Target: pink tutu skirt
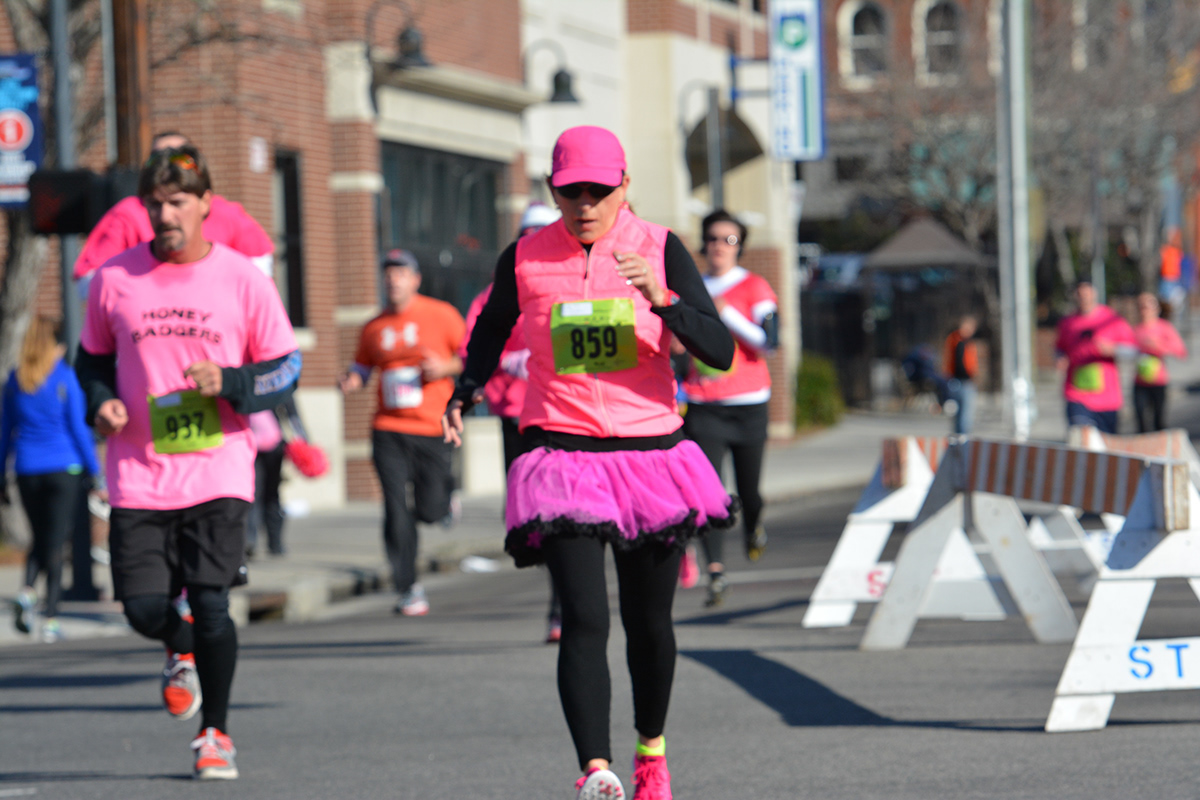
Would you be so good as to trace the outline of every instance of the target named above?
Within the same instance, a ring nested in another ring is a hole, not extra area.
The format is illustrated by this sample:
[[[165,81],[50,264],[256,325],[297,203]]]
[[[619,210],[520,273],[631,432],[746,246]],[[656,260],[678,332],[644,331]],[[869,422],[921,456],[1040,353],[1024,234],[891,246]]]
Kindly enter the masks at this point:
[[[558,535],[585,535],[599,538],[618,548],[631,548],[651,541],[678,547],[711,528],[730,527],[735,521],[737,500],[729,496],[707,458],[692,440],[683,440],[668,449],[595,452],[537,447],[516,459],[509,471],[506,516],[507,534],[505,549],[520,567],[542,562],[541,543],[546,537]]]

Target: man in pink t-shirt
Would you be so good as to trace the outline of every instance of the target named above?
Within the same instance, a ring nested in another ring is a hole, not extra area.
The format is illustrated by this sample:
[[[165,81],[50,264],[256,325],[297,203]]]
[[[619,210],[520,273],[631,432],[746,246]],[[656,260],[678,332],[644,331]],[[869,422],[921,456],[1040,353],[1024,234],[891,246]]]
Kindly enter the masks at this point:
[[[95,270],[112,257],[136,245],[154,239],[154,232],[142,198],[134,196],[122,199],[103,215],[88,235],[84,246],[74,266],[73,277],[77,281],[82,295],[86,299],[88,283]],[[240,204],[213,193],[209,212],[203,223],[203,236],[208,241],[223,244],[246,256],[267,276],[272,276],[274,244],[271,238]],[[175,132],[164,132],[154,136],[152,152],[193,144],[185,135]]]
[[[1058,367],[1065,372],[1064,392],[1068,425],[1091,425],[1106,433],[1117,433],[1117,414],[1123,403],[1123,393],[1115,360],[1118,346],[1133,347],[1134,335],[1130,325],[1111,308],[1098,303],[1096,291],[1090,281],[1080,280],[1075,289],[1078,312],[1060,320],[1055,348],[1059,355]]]
[[[274,407],[292,394],[302,365],[295,338],[273,283],[244,256],[203,236],[202,223],[213,201],[207,167],[198,150],[187,146],[155,152],[140,172],[138,192],[148,212],[155,238],[112,257],[97,272],[91,286],[76,370],[88,399],[88,420],[108,439],[107,470],[111,506],[110,542],[114,592],[134,630],[167,645],[162,697],[171,716],[186,720],[202,709],[200,733],[193,742],[196,778],[237,778],[233,744],[224,732],[237,651],[237,635],[228,611],[228,592],[242,563],[247,512],[253,499],[255,442],[246,414]],[[170,599],[186,589],[191,612],[181,615]]]

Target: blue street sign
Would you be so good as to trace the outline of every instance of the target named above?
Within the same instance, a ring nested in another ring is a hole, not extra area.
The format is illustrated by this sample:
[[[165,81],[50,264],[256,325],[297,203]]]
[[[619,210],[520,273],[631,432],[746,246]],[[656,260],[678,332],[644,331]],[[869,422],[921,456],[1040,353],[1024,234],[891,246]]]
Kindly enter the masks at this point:
[[[38,105],[39,94],[35,56],[30,54],[0,55],[0,207],[24,207],[29,199],[28,177],[42,165],[45,135]]]
[[[825,146],[823,87],[823,69],[821,47],[821,12],[819,0],[774,0],[770,5],[771,22],[769,48],[771,105],[772,149],[775,158],[781,160],[818,160],[824,156]]]

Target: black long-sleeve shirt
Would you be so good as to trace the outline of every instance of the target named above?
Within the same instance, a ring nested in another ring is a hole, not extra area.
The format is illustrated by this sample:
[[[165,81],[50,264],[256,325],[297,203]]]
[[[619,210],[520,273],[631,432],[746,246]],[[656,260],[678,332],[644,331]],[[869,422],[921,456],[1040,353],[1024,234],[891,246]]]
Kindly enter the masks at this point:
[[[707,365],[720,370],[728,369],[734,357],[735,343],[728,329],[721,320],[690,253],[676,235],[668,233],[664,249],[665,286],[681,298],[678,304],[650,308],[678,338],[692,355]],[[520,314],[516,277],[516,245],[515,241],[500,255],[496,267],[491,295],[477,319],[470,338],[464,370],[457,383],[452,399],[462,401],[465,410],[472,405],[472,396],[495,372],[503,349]]]

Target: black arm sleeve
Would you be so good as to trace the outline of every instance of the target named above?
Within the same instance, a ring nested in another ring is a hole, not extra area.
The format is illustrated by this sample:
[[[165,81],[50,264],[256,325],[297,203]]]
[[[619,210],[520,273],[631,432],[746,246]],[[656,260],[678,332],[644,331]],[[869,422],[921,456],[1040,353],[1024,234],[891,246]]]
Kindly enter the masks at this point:
[[[462,402],[464,412],[473,406],[472,397],[477,390],[485,385],[495,372],[505,345],[520,314],[515,271],[515,241],[499,257],[494,274],[491,294],[476,320],[467,345],[467,356],[463,372],[458,379],[451,401],[458,400]]]
[[[222,367],[222,388],[219,396],[227,400],[236,412],[246,414],[271,409],[287,400],[294,391],[301,372],[302,358],[299,351],[294,351],[285,356],[267,361],[248,364],[236,368]]]
[[[85,395],[86,407],[86,420],[88,424],[94,426],[95,415],[101,405],[108,400],[117,398],[116,385],[116,354],[102,355],[93,355],[80,345],[76,357],[75,369],[77,378]]]
[[[731,366],[735,350],[734,338],[721,320],[687,247],[672,233],[668,233],[664,255],[667,288],[679,295],[681,301],[674,305],[651,308],[653,312],[659,315],[667,326],[680,340],[691,354],[707,365],[716,369],[725,370]]]

